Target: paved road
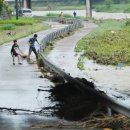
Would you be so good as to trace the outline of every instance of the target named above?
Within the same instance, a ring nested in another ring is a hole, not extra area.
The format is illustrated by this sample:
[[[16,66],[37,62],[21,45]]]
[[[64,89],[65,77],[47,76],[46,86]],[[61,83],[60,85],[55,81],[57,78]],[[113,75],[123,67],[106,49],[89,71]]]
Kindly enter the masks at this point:
[[[15,66],[13,66],[12,62],[12,58],[10,52],[11,47],[13,43],[12,42],[4,45],[0,46],[0,107],[15,108],[33,110],[38,110],[42,107],[48,105],[50,102],[46,100],[44,100],[45,98],[48,94],[46,93],[38,94],[37,90],[40,86],[45,87],[52,85],[47,79],[42,79],[38,77],[41,75],[36,65],[37,64],[30,64],[25,60],[23,61],[23,65],[19,65],[18,66],[17,61]],[[65,25],[60,25],[56,23],[53,23],[52,29],[51,29],[44,31],[38,33],[39,37],[38,38],[40,42],[41,40],[45,34],[49,34],[48,33],[57,29],[65,27],[63,26]],[[27,42],[29,38],[30,37],[28,37],[17,40],[20,47],[24,52],[26,55],[28,52],[28,47]],[[34,60],[35,60],[35,56],[33,55],[30,57]]]
[[[49,81],[47,79],[39,78],[41,74],[38,69],[36,65],[37,64],[30,64],[25,60],[23,61],[23,65],[19,65],[13,66],[12,63],[12,58],[10,52],[11,47],[13,43],[11,42],[4,45],[0,46],[0,108],[6,107],[5,108],[19,109],[23,109],[27,110],[38,111],[43,107],[54,105],[45,97],[49,97],[49,93],[48,92],[44,92],[38,93],[37,89],[39,88],[44,89],[49,89],[49,85],[54,85]],[[34,124],[39,124],[44,122],[54,122],[54,121],[58,122],[59,121],[55,118],[51,118],[38,115],[34,115],[28,112],[23,112],[19,111],[18,110],[16,115],[11,112],[4,110],[0,112],[0,130],[32,130],[34,129],[30,126]],[[65,26],[57,23],[50,23],[50,24],[52,28],[48,30],[44,31],[38,32],[38,38],[40,42],[44,36],[45,35],[52,31],[56,30]],[[28,52],[28,47],[27,42],[30,36],[28,37],[17,40],[20,47],[24,52],[26,55]],[[35,60],[35,56],[33,54],[30,59]],[[38,128],[38,130],[42,130],[40,129]]]

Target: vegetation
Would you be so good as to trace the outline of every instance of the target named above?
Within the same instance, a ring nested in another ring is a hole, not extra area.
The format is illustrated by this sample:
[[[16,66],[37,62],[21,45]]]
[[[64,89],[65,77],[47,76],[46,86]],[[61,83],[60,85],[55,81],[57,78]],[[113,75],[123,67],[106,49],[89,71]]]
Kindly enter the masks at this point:
[[[85,0],[62,0],[52,1],[50,0],[50,2],[47,1],[43,2],[39,1],[35,2],[32,3],[33,10],[49,10],[47,11],[52,10],[81,10],[85,9]],[[92,6],[93,10],[94,10],[98,12],[130,12],[130,0],[122,0],[124,1],[118,0],[101,0],[95,1],[97,0],[92,0]],[[71,5],[73,6],[70,6]]]
[[[53,41],[49,43],[48,44],[45,49],[44,52],[45,55],[48,55],[50,51],[51,49],[52,51],[53,46],[55,43],[55,41]]]
[[[58,17],[59,15],[60,14],[52,13],[48,13],[47,16]],[[69,14],[63,14],[63,17],[68,18],[72,18],[73,16]]]
[[[14,18],[13,18],[10,20],[0,20],[0,44],[2,44],[8,41],[9,41],[22,37],[26,36],[38,31],[47,29],[49,26],[42,21],[44,20],[37,18],[38,19],[34,18],[30,18],[20,17],[19,20],[17,20]]]
[[[47,11],[54,10],[52,11],[59,10],[81,10],[85,9],[85,6],[84,5],[80,5],[76,6],[77,5],[73,5],[69,6],[71,5],[64,6],[66,5],[62,6],[63,5],[59,6],[55,5],[56,6],[50,6],[50,9],[49,7],[44,5],[45,6],[34,6],[33,5],[32,10],[40,10],[41,11],[42,10]]]
[[[4,16],[1,16],[5,14],[8,15],[9,18],[10,14],[10,8],[9,10],[8,5],[6,1],[4,0],[0,0],[0,17],[2,18]]]
[[[79,62],[78,62],[77,66],[80,70],[84,70],[85,69],[84,66],[84,58],[86,57],[83,56],[79,58]]]
[[[100,5],[93,5],[93,9],[97,12],[113,12],[111,13],[118,12],[126,13],[130,12],[130,4],[112,4],[112,5],[108,7],[104,4],[102,5],[98,4]]]
[[[126,65],[130,65],[130,30],[129,26],[130,24],[130,20],[126,21],[120,21],[108,20],[106,21],[102,21],[102,23],[100,23],[98,28],[93,32],[87,36],[86,36],[79,41],[75,49],[76,52],[82,52],[81,58],[82,57],[86,57],[93,60],[98,63],[108,65],[117,65],[118,63],[122,63]]]
[[[32,10],[40,10],[40,11],[44,10],[48,11],[53,10],[80,10],[85,9],[85,1],[87,0],[32,0]],[[130,12],[130,0],[91,0],[92,2],[92,6],[93,10],[95,10],[99,12]],[[13,12],[15,10],[14,7],[14,2],[9,2],[9,6]]]
[[[57,13],[49,13],[45,16],[55,17],[59,17],[59,14]],[[82,16],[78,16],[75,18],[80,19],[88,20],[93,19],[89,17],[87,18],[86,18]],[[73,15],[67,14],[63,14],[63,18],[73,18]]]
[[[25,25],[33,25],[36,21],[36,19],[34,18],[30,18],[22,17],[18,20],[17,20],[13,17],[12,19],[8,20],[0,20],[0,25],[3,24],[12,24],[17,26],[18,25],[22,26]]]

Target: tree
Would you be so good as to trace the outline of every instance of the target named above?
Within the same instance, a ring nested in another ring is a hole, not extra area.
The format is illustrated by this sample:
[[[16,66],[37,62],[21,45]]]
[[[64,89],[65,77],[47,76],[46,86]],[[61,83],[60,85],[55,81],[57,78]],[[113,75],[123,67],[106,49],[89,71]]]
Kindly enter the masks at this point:
[[[0,0],[0,15],[2,12],[2,10],[4,6],[4,0]]]
[[[110,8],[113,3],[113,0],[105,0],[105,4],[107,8]]]
[[[92,15],[91,0],[86,0],[86,17],[91,17]]]
[[[4,0],[0,0],[0,16],[2,14],[3,10],[7,11],[7,13],[9,13],[8,6],[7,2]]]

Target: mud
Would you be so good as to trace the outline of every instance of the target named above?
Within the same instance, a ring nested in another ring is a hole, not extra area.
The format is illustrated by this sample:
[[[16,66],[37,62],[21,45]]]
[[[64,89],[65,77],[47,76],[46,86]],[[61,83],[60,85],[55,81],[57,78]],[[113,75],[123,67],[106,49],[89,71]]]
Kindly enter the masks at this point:
[[[65,84],[61,84],[57,85],[50,90],[51,95],[50,98],[53,102],[58,102],[55,107],[54,110],[53,115],[60,117],[58,118],[63,118],[67,120],[74,120],[72,121],[80,120],[86,117],[86,116],[90,116],[93,112],[97,112],[106,114],[107,113],[107,109],[103,101],[98,96],[93,94],[93,93],[85,91],[84,92],[80,92],[76,84],[72,83],[63,83]]]
[[[99,128],[109,128],[113,130],[129,130],[130,128],[130,120],[126,117],[119,114],[113,111],[112,110],[112,115],[110,118],[108,115],[108,110],[106,105],[102,99],[97,95],[89,91],[79,91],[79,87],[77,84],[69,82],[65,83],[63,78],[57,75],[53,72],[47,72],[45,68],[42,67],[43,63],[41,61],[41,66],[39,66],[43,71],[43,75],[54,83],[54,87],[52,85],[50,90],[43,90],[42,88],[37,91],[47,91],[51,94],[48,98],[55,104],[52,106],[42,108],[42,109],[41,113],[43,111],[45,116],[45,110],[48,114],[46,115],[50,116],[51,115],[55,117],[59,117],[61,120],[76,121],[78,122],[70,123],[69,125],[64,122],[59,122],[55,124],[49,124],[51,123],[36,125],[32,126],[32,128],[52,128],[56,129],[63,128],[61,129],[84,128],[96,129]],[[95,89],[94,84],[90,82],[83,78],[82,79],[78,78],[75,79],[81,81],[87,87],[93,89]]]
[[[36,125],[32,127],[34,128],[64,128],[69,129],[76,128],[82,128],[97,129],[108,128],[114,130],[129,130],[130,128],[130,121],[128,118],[113,111],[113,112],[112,116],[108,116],[106,104],[96,95],[93,94],[93,93],[85,91],[86,92],[82,92],[78,90],[76,84],[72,83],[62,83],[64,84],[59,84],[55,86],[51,86],[53,87],[47,92],[50,92],[50,97],[47,97],[54,103],[55,101],[55,105],[51,107],[49,107],[43,108],[43,111],[50,111],[51,115],[54,116],[59,117],[61,120],[61,122],[57,122],[56,124],[49,124],[51,123]],[[94,89],[94,88],[93,84],[90,82],[88,82],[87,86]],[[77,121],[75,122],[71,122],[68,124],[67,125],[64,121],[66,120],[71,121]],[[88,81],[84,81],[86,84],[87,82]]]

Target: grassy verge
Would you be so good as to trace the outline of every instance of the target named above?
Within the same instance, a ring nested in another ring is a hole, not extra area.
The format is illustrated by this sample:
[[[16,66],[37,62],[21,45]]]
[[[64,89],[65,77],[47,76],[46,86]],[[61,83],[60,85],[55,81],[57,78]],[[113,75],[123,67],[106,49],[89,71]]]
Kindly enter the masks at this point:
[[[125,12],[129,13],[130,11],[130,7],[129,9],[130,5],[130,4],[113,4],[108,8],[105,4],[102,4],[98,5],[93,5],[93,9],[98,12],[112,12],[110,13],[118,12],[118,13],[120,12],[127,13]]]
[[[56,11],[57,10],[61,10],[59,11],[64,10],[84,10],[85,8],[85,6],[83,5],[75,6],[77,5],[73,6],[51,6],[51,10]],[[40,10],[48,11],[48,6],[35,6],[31,9],[35,10],[39,11],[37,10],[42,11]]]
[[[57,17],[59,17],[59,14],[57,13],[49,13],[45,16]],[[73,18],[73,16],[69,14],[63,14],[63,17],[68,18]]]
[[[125,12],[129,13],[130,11],[130,4],[112,4],[109,8],[104,4],[93,4],[92,6],[93,10],[97,11],[98,12],[120,12],[127,13]],[[42,11],[50,11],[48,10],[58,11],[59,9],[59,11],[63,10],[61,11],[66,10],[85,10],[85,5],[79,5],[69,6],[65,6],[61,5],[59,6],[53,5],[55,6],[51,6],[50,5],[51,9],[48,8],[48,6],[43,6],[45,5],[41,6],[40,5],[38,6],[33,6],[32,10],[33,8],[33,10]]]
[[[55,17],[59,17],[59,14],[57,13],[49,13],[45,16]],[[63,18],[74,18],[73,15],[67,14],[63,14]],[[77,16],[76,19],[82,19],[86,20],[86,18],[79,16]]]
[[[100,64],[111,65],[117,65],[118,63],[122,63],[126,65],[130,65],[130,34],[129,21],[126,22],[125,20],[120,21],[108,20],[107,21],[103,21],[100,23],[98,28],[88,35],[83,38],[78,42],[76,48],[75,46],[75,51],[78,52],[82,53],[81,57],[86,57],[90,59],[92,59],[96,62]]]
[[[28,35],[32,34],[38,31],[44,30],[50,27],[45,23],[44,23],[42,19],[38,20],[40,19],[32,18],[25,18],[21,17],[21,18],[18,19],[20,20],[15,20],[15,18],[13,18],[10,20],[0,20],[0,45],[9,41],[23,37],[27,36]]]

